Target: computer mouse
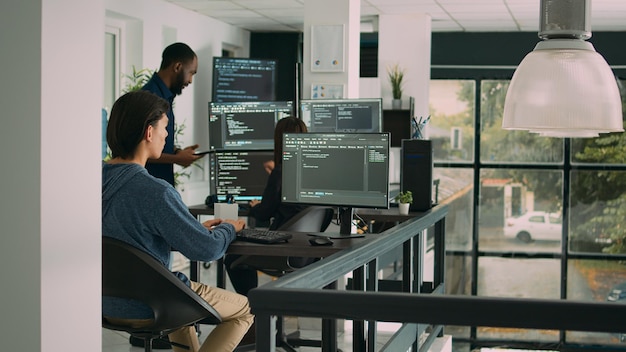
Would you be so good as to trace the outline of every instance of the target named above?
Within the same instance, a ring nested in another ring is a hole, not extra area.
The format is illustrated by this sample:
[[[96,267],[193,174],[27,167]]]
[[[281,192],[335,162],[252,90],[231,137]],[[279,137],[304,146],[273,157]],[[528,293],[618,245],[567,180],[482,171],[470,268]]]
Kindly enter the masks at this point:
[[[333,245],[333,241],[330,238],[322,236],[317,236],[310,239],[309,240],[310,244],[314,246],[318,246]]]

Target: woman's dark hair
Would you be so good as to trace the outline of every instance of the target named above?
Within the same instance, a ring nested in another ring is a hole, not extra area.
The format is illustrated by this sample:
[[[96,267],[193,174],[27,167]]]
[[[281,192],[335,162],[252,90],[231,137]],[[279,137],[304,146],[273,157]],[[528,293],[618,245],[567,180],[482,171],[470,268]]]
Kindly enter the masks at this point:
[[[169,103],[155,94],[148,91],[140,90],[127,93],[118,98],[112,107],[109,121],[107,126],[106,137],[108,145],[111,150],[113,158],[120,157],[125,159],[134,157],[136,150],[144,135],[145,131],[149,125],[155,126],[169,109]]]
[[[305,124],[301,119],[294,117],[286,117],[279,120],[275,126],[274,137],[274,160],[275,164],[282,164],[282,156],[283,146],[282,144],[283,134],[287,132],[292,133],[304,133],[308,132],[307,128]]]
[[[170,45],[165,48],[162,54],[162,59],[160,67],[161,71],[162,70],[177,62],[181,62],[186,63],[193,60],[196,56],[195,52],[186,44],[178,42],[180,43],[174,43]]]

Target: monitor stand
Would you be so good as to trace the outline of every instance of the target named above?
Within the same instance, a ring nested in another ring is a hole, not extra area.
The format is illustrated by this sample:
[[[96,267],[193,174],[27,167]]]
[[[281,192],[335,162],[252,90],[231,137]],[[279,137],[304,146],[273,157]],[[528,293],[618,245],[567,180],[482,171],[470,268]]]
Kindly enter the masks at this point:
[[[362,238],[366,235],[358,234],[351,234],[351,228],[353,216],[353,208],[349,207],[338,207],[338,217],[340,228],[339,233],[319,232],[321,233],[311,233],[308,235],[315,236],[322,236],[327,237],[331,239],[339,239]]]
[[[349,237],[351,233],[352,222],[353,218],[353,208],[349,207],[339,207],[338,209],[339,213],[338,216],[340,227],[340,237],[343,236]]]
[[[354,214],[354,210],[350,207],[339,207],[339,235],[335,235],[327,236],[333,239],[350,238],[356,238],[365,237],[364,235],[352,234],[352,219]]]

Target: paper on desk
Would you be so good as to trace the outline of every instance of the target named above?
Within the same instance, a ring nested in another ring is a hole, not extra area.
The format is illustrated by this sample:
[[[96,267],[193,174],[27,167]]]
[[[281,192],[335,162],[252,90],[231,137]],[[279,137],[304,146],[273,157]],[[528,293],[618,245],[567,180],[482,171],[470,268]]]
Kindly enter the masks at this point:
[[[231,204],[227,203],[214,203],[214,214],[215,218],[226,219],[231,219],[236,220],[238,217],[238,204],[234,203]]]

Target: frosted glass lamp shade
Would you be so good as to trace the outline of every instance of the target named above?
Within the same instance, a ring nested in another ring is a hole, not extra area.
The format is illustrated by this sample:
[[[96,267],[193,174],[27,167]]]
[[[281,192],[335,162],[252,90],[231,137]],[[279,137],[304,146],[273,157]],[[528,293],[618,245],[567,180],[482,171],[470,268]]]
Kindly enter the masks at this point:
[[[534,50],[527,55],[520,64],[514,74],[506,95],[502,127],[511,130],[527,130],[542,136],[557,137],[594,137],[601,133],[624,131],[623,124],[621,99],[616,79],[604,58],[596,52],[591,43],[575,39],[552,39],[538,43]]]

